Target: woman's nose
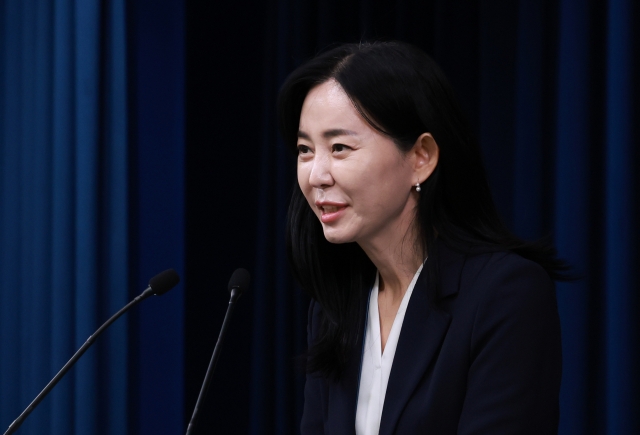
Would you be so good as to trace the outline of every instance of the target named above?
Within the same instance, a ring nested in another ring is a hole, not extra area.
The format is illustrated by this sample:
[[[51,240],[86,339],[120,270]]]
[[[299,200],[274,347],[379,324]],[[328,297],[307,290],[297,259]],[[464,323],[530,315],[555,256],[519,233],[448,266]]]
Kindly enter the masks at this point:
[[[309,182],[312,187],[317,188],[325,188],[331,186],[334,182],[331,172],[331,164],[329,156],[318,156],[314,159],[311,171],[309,177]]]

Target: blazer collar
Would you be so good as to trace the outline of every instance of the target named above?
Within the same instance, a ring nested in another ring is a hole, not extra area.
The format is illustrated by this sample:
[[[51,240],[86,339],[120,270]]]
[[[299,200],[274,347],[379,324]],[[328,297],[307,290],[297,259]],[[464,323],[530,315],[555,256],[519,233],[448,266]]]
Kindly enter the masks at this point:
[[[408,401],[438,353],[450,323],[450,314],[438,309],[437,304],[430,303],[428,284],[428,273],[422,273],[416,285],[406,312],[389,379],[381,419],[379,435],[391,435],[394,431],[400,416]],[[440,240],[437,244],[438,254],[438,264],[436,265],[439,275],[441,287],[436,299],[440,300],[458,294],[462,271],[466,256],[453,250]]]
[[[391,435],[394,431],[400,416],[408,401],[438,353],[450,323],[450,314],[438,309],[437,305],[429,301],[428,273],[423,273],[418,280],[406,312],[389,379],[381,419],[379,435]],[[436,296],[437,301],[453,296],[459,292],[462,271],[466,256],[451,249],[443,241],[437,241],[438,261],[437,268],[441,285],[439,292]]]
[[[441,288],[437,299],[443,299],[458,293],[460,287],[462,272],[467,255],[451,249],[445,242],[437,241],[438,257],[438,263],[437,267],[440,275]]]

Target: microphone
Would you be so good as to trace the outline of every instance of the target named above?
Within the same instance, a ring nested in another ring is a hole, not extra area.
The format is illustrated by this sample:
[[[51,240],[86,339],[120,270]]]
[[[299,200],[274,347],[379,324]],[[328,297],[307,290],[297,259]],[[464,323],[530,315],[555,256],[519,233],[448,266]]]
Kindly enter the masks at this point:
[[[221,348],[231,315],[236,302],[250,283],[250,275],[247,270],[240,268],[235,270],[231,277],[228,285],[228,289],[231,294],[228,307],[226,312],[216,345],[215,346],[209,366],[195,406],[193,414],[187,429],[186,435],[192,435],[195,428],[199,411],[208,391],[212,376],[221,352]]]
[[[71,368],[93,343],[98,336],[123,314],[132,307],[148,297],[154,295],[161,295],[169,291],[179,283],[180,279],[179,275],[172,269],[168,269],[150,279],[148,287],[138,296],[121,309],[108,320],[92,335],[88,339],[38,395],[32,402],[9,427],[3,435],[9,435],[14,433],[21,425],[28,416],[55,386],[60,380]]]

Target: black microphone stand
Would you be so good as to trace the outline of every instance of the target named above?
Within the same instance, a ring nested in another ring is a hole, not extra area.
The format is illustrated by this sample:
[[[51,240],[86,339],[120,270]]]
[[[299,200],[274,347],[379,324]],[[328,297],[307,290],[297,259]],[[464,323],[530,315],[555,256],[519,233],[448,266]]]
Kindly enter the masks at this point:
[[[210,361],[200,393],[195,406],[193,414],[187,429],[186,435],[193,435],[196,424],[199,411],[208,391],[212,376],[219,358],[227,327],[235,306],[235,303],[241,295],[242,289],[238,288],[233,288],[231,291],[231,295],[229,303],[223,322],[221,330]]]
[[[176,285],[179,281],[179,277],[173,269],[169,269],[157,275],[151,279],[148,287],[138,296],[121,309],[109,319],[93,334],[89,337],[86,341],[56,375],[45,387],[31,403],[8,428],[4,435],[10,435],[17,431],[27,417],[47,395],[94,342],[99,335],[128,310],[132,307],[153,294],[160,295],[165,293]]]

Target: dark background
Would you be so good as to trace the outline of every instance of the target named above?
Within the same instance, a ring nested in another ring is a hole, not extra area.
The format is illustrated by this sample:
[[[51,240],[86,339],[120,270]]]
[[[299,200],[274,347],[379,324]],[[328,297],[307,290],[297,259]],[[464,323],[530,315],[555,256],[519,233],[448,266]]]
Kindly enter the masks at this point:
[[[248,433],[250,420],[254,320],[257,223],[260,216],[258,205],[260,194],[260,164],[262,143],[261,120],[264,104],[263,75],[266,6],[263,2],[194,2],[186,4],[186,239],[186,266],[187,284],[191,290],[185,294],[186,311],[185,360],[185,418],[190,418],[227,308],[229,295],[226,291],[228,279],[236,268],[243,267],[251,271],[253,282],[238,304],[228,330],[228,336],[198,426],[204,431],[216,429],[217,433]]]
[[[608,408],[607,366],[606,259],[606,118],[608,14],[612,3],[592,1],[585,3],[546,1],[430,1],[418,2],[326,1],[208,2],[191,0],[186,2],[186,263],[189,292],[186,297],[186,417],[193,407],[227,303],[226,282],[234,268],[244,266],[254,275],[254,284],[238,307],[200,424],[226,434],[295,433],[301,412],[303,378],[295,368],[294,357],[304,349],[307,299],[291,281],[283,248],[283,229],[288,197],[294,177],[295,161],[279,143],[274,115],[276,92],[289,72],[316,53],[341,42],[399,39],[415,44],[434,57],[447,74],[481,142],[494,197],[507,225],[523,238],[554,237],[566,227],[573,228],[559,245],[560,255],[572,262],[584,279],[575,284],[559,286],[565,345],[562,433],[603,433],[612,428]],[[637,272],[627,271],[630,321],[626,326],[637,329]],[[626,157],[638,168],[638,148],[634,139]],[[638,44],[628,53],[633,71],[637,71]],[[638,428],[638,419],[629,415],[623,419],[624,428]],[[630,91],[637,109],[638,86],[633,80]],[[638,200],[629,196],[634,218],[638,216]],[[638,404],[638,393],[623,393],[624,398]],[[564,145],[560,141],[577,131],[571,139],[580,143]],[[580,255],[573,255],[572,245],[587,247]],[[638,363],[637,346],[626,355]],[[632,179],[628,193],[637,192],[638,180]],[[638,387],[636,370],[628,382]],[[638,343],[631,331],[627,343]],[[636,247],[628,255],[637,260]],[[576,207],[562,208],[573,200]],[[630,13],[637,17],[637,5]]]

